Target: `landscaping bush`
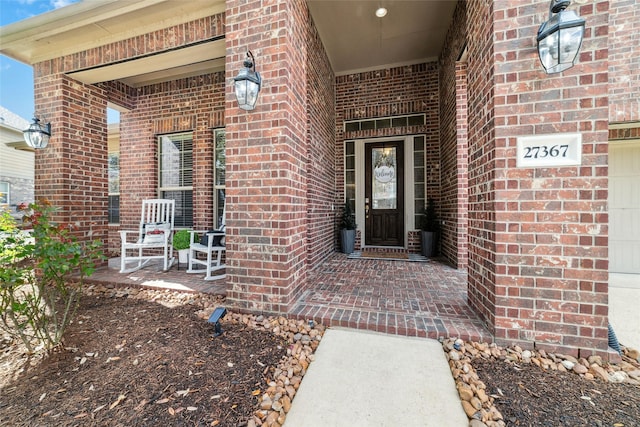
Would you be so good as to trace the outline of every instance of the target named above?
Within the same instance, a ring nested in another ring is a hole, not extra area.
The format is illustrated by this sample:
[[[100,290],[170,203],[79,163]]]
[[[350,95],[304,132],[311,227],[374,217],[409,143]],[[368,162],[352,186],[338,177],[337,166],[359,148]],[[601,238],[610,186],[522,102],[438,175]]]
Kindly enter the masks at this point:
[[[23,342],[30,354],[42,348],[50,351],[61,342],[64,331],[71,321],[78,305],[83,279],[93,273],[97,261],[102,260],[101,242],[95,241],[88,243],[78,242],[76,237],[71,234],[72,226],[68,224],[55,224],[51,219],[55,209],[46,201],[27,205],[21,205],[19,209],[24,213],[21,226],[5,211],[0,216],[0,328]]]

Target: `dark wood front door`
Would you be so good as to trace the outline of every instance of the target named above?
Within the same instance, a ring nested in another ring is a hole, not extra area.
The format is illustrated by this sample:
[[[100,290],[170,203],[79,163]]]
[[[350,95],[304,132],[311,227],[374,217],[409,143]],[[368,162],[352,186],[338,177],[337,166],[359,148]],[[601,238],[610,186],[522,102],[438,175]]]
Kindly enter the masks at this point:
[[[370,143],[365,145],[365,244],[372,246],[404,246],[404,200],[403,141],[398,141],[379,143]]]

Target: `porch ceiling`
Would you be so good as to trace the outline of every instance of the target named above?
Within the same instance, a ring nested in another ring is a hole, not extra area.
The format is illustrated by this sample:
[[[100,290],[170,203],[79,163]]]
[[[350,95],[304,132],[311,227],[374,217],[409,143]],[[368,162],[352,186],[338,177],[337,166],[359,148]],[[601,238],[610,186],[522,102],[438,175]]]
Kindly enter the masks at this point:
[[[408,64],[437,59],[440,52],[457,0],[307,0],[312,16],[336,74],[345,74],[388,66]],[[84,0],[77,3],[0,28],[0,53],[30,65],[51,59],[137,36],[174,25],[223,12],[225,8],[225,0],[126,0]],[[110,65],[71,73],[73,78],[88,84],[104,81],[118,80],[135,87],[224,69],[225,40],[217,40]],[[383,18],[375,17],[375,11],[378,6],[385,6],[389,13]]]
[[[314,21],[326,49],[334,71],[338,75],[380,68],[384,66],[403,65],[438,59],[457,2],[456,0],[349,0],[345,1],[327,0],[307,0]],[[382,5],[389,11],[385,17],[379,19],[374,12]]]

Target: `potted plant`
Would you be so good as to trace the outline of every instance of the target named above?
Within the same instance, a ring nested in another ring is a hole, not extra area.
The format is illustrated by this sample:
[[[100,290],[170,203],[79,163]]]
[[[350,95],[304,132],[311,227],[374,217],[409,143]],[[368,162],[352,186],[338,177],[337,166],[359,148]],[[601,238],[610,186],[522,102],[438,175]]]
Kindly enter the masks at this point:
[[[185,229],[181,229],[176,232],[173,238],[173,246],[178,252],[178,262],[184,264],[188,263],[188,257],[189,249],[191,241],[191,233]]]
[[[421,245],[422,256],[431,257],[435,256],[437,250],[438,236],[440,225],[437,217],[435,203],[433,198],[429,198],[422,218]]]
[[[341,248],[343,253],[348,254],[352,253],[354,250],[357,224],[356,224],[353,212],[349,203],[345,202],[342,214],[341,223]]]

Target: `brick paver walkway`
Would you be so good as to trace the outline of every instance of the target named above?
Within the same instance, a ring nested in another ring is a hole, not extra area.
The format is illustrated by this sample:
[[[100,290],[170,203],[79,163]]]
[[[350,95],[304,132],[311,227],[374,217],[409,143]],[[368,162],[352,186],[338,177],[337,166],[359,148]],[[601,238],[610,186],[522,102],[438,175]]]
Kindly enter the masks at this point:
[[[435,338],[457,337],[474,340],[491,341],[492,337],[466,302],[466,272],[457,270],[435,261],[423,262],[412,262],[392,260],[348,259],[346,255],[336,253],[309,275],[310,283],[289,314],[293,317],[320,322],[326,325],[349,327],[402,335]],[[204,274],[187,274],[183,265],[179,270],[175,265],[167,272],[158,271],[157,266],[150,266],[129,274],[119,274],[119,258],[109,260],[110,267],[97,270],[89,281],[125,286],[135,285],[139,286],[226,295],[225,280],[203,281]]]

